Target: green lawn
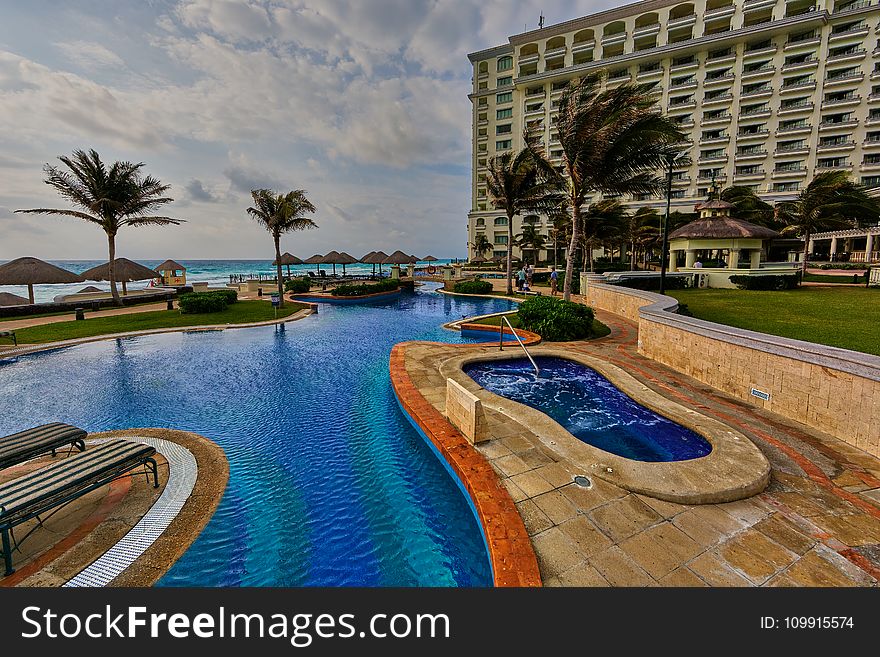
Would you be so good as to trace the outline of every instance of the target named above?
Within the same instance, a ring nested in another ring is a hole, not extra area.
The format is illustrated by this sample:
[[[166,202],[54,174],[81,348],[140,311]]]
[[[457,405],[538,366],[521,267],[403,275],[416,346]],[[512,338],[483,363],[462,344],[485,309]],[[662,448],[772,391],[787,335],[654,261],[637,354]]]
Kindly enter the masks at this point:
[[[593,339],[603,337],[611,333],[611,329],[600,321],[594,319],[592,327]],[[474,323],[493,326],[500,326],[501,318],[497,316],[478,320]],[[520,319],[518,314],[507,315],[508,320],[514,328],[520,328],[521,324]]]
[[[746,329],[879,355],[880,347],[880,290],[861,287],[843,288],[803,287],[795,290],[779,291],[714,290],[690,289],[666,292],[688,306],[688,310],[697,318]]]
[[[214,313],[185,315],[176,310],[170,311],[165,310],[124,315],[101,317],[79,321],[60,322],[16,330],[17,339],[20,344],[38,344],[57,341],[119,333],[165,328],[214,325],[255,323],[275,319],[275,312],[269,302],[255,301],[240,301],[229,306],[225,311]],[[308,306],[304,304],[286,301],[284,309],[278,309],[278,318],[287,317]]]
[[[803,278],[804,281],[809,282],[832,283],[853,284],[853,275],[844,275],[810,274],[806,274]],[[858,275],[857,284],[865,285],[865,279],[863,275]]]

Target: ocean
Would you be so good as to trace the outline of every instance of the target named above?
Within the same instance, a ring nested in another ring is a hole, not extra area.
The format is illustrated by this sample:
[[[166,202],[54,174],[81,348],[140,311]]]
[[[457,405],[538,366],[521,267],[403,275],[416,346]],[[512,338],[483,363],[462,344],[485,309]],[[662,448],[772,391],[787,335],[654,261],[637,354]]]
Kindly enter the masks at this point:
[[[186,268],[187,283],[206,282],[212,285],[222,286],[228,283],[231,275],[245,275],[256,274],[273,275],[276,270],[271,260],[175,260]],[[105,282],[86,281],[74,284],[35,285],[35,302],[51,302],[56,296],[74,293],[89,285],[109,292],[109,285]],[[99,260],[50,260],[52,264],[76,273],[80,273],[107,261]],[[346,266],[346,272],[352,274],[366,274],[372,272],[374,265],[357,264]],[[0,286],[0,292],[8,292],[27,298],[28,294],[26,286]],[[318,266],[312,265],[290,266],[291,275],[305,275],[309,271],[316,272]],[[161,264],[165,260],[137,260],[141,264],[151,269]],[[149,286],[150,281],[139,281],[127,284],[128,289],[141,289]],[[451,262],[447,259],[432,263],[421,263],[417,266],[424,266],[430,264],[437,266]],[[334,267],[330,265],[322,265],[321,268],[331,274]],[[342,266],[337,264],[336,269],[338,273],[342,273]],[[286,276],[287,266],[282,268]]]

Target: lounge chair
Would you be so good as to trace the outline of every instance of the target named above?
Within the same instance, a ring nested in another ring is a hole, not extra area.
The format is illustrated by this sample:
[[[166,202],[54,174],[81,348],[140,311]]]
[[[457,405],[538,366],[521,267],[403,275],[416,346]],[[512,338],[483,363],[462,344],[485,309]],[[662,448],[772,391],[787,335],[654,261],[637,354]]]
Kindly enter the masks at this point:
[[[76,447],[81,451],[85,450],[84,440],[88,433],[79,428],[63,423],[50,423],[0,438],[0,469],[4,469],[50,452],[54,456],[57,450],[68,445],[72,448]]]
[[[49,516],[64,505],[127,474],[141,465],[152,471],[154,488],[158,488],[158,469],[154,457],[156,450],[151,446],[120,439],[114,439],[56,462],[4,484],[0,485],[0,532],[6,577],[14,572],[12,565],[12,552]],[[39,524],[20,540],[16,541],[13,528],[33,518],[37,518]],[[39,517],[51,511],[45,519]]]
[[[4,330],[0,332],[0,338],[10,338],[12,341],[14,346],[17,346],[17,338],[15,332],[10,330]]]

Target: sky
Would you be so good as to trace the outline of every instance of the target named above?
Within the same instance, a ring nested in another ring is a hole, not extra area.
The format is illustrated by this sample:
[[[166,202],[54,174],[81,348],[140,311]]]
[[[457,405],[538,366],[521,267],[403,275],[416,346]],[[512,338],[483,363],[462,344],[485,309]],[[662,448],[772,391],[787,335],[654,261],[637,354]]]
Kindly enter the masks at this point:
[[[78,0],[0,0],[0,261],[27,255],[48,259],[107,259],[106,238],[99,227],[74,218],[12,214],[16,208],[69,207],[44,181],[43,166],[78,149],[95,148],[105,161],[145,162],[145,172],[171,185],[172,202],[161,213],[187,221],[179,227],[124,228],[117,240],[118,256],[146,259],[264,258],[273,256],[271,237],[246,215],[251,189],[265,187],[281,192],[304,188],[317,208],[317,230],[288,234],[281,247],[303,258],[334,249],[360,256],[375,249],[445,257],[465,256],[467,212],[470,206],[471,70],[466,54],[506,42],[509,36],[535,27],[542,11],[549,25],[620,4],[609,0]]]

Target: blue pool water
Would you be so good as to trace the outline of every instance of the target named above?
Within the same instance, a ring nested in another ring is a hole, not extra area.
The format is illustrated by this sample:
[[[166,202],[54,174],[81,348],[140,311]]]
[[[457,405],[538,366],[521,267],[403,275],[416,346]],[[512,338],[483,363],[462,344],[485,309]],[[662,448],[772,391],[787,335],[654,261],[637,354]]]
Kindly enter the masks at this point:
[[[468,315],[509,310],[512,303],[499,299],[452,298],[431,292],[436,285],[389,302],[355,306],[321,306],[319,314],[280,328],[271,327],[210,333],[178,333],[95,343],[0,362],[0,435],[57,419],[94,431],[132,427],[169,427],[201,433],[217,441],[228,455],[231,471],[229,486],[215,515],[196,542],[159,583],[171,586],[482,586],[491,584],[491,573],[480,529],[462,492],[398,407],[387,372],[392,345],[407,340],[474,342],[439,326]]]
[[[707,455],[712,447],[702,436],[645,408],[620,391],[609,381],[594,370],[579,363],[555,357],[537,357],[536,361],[541,372],[539,378],[526,358],[466,365],[465,371],[482,387],[498,395],[541,410],[582,441],[608,452],[631,459],[652,462],[689,460]]]

